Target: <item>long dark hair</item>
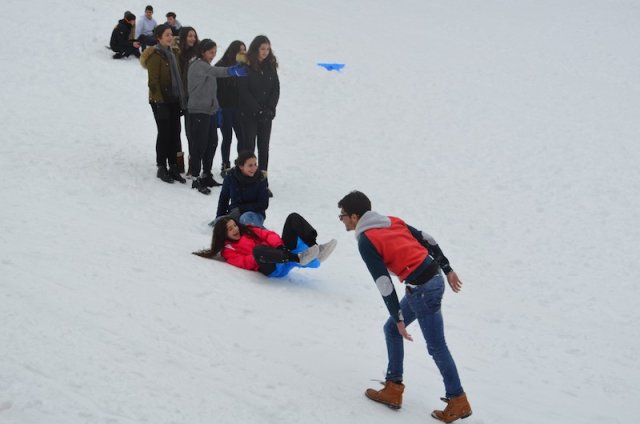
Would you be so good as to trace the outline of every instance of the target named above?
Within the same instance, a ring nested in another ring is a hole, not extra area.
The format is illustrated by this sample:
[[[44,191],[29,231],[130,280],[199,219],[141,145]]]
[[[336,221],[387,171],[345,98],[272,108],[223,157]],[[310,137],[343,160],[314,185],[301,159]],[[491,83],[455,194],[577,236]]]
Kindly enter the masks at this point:
[[[202,250],[192,253],[205,258],[213,258],[222,250],[227,239],[227,222],[234,221],[238,227],[241,235],[246,235],[254,239],[260,239],[251,228],[245,225],[240,223],[234,218],[230,216],[223,216],[215,223],[212,236],[211,247],[210,249]]]
[[[239,53],[242,46],[246,49],[246,45],[242,41],[238,40],[234,40],[228,47],[225,52],[221,59],[216,63],[216,66],[222,66],[227,67],[236,65],[237,62],[236,59],[237,54]]]
[[[180,39],[179,40],[180,59],[183,64],[186,64],[192,58],[196,56],[199,40],[198,35],[196,31],[193,27],[188,26],[186,27],[182,27],[179,34]],[[190,31],[194,32],[196,37],[196,41],[193,47],[187,46],[187,38]]]
[[[258,35],[252,41],[247,52],[248,66],[254,70],[258,70],[261,64],[258,58],[259,54],[259,49],[262,44],[269,44],[270,48],[270,52],[268,56],[264,59],[264,63],[268,63],[272,65],[277,70],[278,64],[277,59],[271,47],[271,43],[267,36],[263,35]]]

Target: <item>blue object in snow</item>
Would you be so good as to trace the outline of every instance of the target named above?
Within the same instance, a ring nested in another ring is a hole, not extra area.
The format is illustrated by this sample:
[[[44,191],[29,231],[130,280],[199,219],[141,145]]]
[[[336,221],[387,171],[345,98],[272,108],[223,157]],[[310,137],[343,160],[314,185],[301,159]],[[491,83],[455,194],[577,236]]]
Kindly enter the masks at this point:
[[[282,263],[276,264],[276,269],[272,273],[267,276],[270,278],[281,278],[286,276],[292,269],[296,267],[313,268],[317,268],[321,265],[319,259],[315,259],[306,265],[300,265],[299,263],[293,262]],[[296,248],[291,251],[294,253],[299,253],[309,248],[299,237]]]
[[[345,64],[335,63],[318,63],[319,66],[323,67],[327,70],[330,71],[334,70],[341,71],[345,66]]]

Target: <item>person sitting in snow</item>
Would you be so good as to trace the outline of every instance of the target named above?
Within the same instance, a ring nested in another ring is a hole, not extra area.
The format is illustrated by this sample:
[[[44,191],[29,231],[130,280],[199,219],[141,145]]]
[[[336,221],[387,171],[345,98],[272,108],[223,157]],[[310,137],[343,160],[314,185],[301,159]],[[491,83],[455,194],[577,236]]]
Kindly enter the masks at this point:
[[[131,32],[136,20],[136,16],[129,11],[126,11],[123,18],[117,24],[112,33],[110,41],[110,47],[114,52],[113,59],[119,59],[133,55],[139,58],[140,56],[140,50],[139,52],[140,43],[136,40],[131,39]]]
[[[219,253],[230,264],[240,268],[259,272],[270,277],[284,277],[293,267],[319,267],[320,263],[326,260],[335,248],[337,241],[333,239],[323,245],[318,245],[316,240],[317,232],[299,213],[291,213],[286,219],[282,232],[282,237],[275,232],[262,228],[239,223],[235,218],[228,216],[223,217],[217,221],[214,227],[210,250],[205,250],[193,253],[199,256],[207,258],[213,258]]]
[[[171,27],[174,37],[176,37],[180,35],[180,31],[182,27],[180,23],[176,18],[176,14],[173,12],[168,12],[166,15],[167,21],[164,23]]]
[[[257,159],[255,154],[251,151],[242,151],[235,162],[235,167],[231,169],[223,181],[218,203],[216,218],[210,225],[215,225],[216,220],[225,215],[231,215],[237,218],[238,222],[246,225],[250,224],[255,226],[262,227],[266,216],[266,210],[269,205],[268,185],[264,175],[258,171]]]

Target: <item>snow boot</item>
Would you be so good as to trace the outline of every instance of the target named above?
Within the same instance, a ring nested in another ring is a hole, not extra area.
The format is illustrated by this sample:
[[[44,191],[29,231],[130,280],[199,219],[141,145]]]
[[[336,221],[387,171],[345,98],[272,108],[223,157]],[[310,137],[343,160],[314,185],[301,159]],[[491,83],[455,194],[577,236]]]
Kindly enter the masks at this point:
[[[203,183],[201,178],[194,178],[192,182],[192,189],[196,189],[201,193],[207,195],[211,193],[211,190],[204,184]]]
[[[268,178],[268,171],[264,170],[259,171],[261,172],[264,178],[267,182],[267,193],[269,198],[273,198],[274,195],[273,194],[269,187]]]
[[[401,409],[403,391],[405,386],[401,383],[396,383],[388,379],[384,384],[384,388],[380,390],[370,389],[366,389],[365,396],[374,401],[379,402],[393,409]]]
[[[299,261],[300,265],[306,265],[318,257],[320,250],[319,246],[317,244],[310,247],[306,250],[298,254]]]
[[[201,179],[203,183],[204,184],[208,187],[215,187],[223,185],[221,184],[214,179],[212,174],[210,173],[204,173],[202,178]]]
[[[221,169],[220,175],[223,179],[224,178],[229,174],[231,167],[230,168],[230,163],[227,162],[222,164]]]
[[[173,183],[174,181],[173,177],[170,174],[164,166],[158,166],[157,177],[158,178],[167,183]]]
[[[446,423],[450,423],[460,418],[463,419],[469,417],[472,413],[470,405],[464,392],[462,395],[450,399],[440,398],[448,404],[444,410],[445,411],[438,410],[434,410],[431,415],[435,418]]]
[[[185,185],[186,181],[179,173],[177,165],[171,165],[169,171],[169,173],[173,179]]]
[[[337,240],[333,239],[328,242],[320,245],[319,246],[319,250],[318,259],[321,263],[325,261],[331,254],[335,248],[337,244]]]
[[[178,172],[181,173],[181,174],[185,172],[184,152],[177,152],[177,162]]]

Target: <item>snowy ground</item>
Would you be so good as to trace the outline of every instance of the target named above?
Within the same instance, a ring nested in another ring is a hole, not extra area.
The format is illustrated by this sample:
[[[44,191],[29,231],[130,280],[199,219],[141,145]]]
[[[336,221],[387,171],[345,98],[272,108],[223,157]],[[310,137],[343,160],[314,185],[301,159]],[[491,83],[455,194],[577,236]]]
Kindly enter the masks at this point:
[[[367,192],[379,212],[400,216],[436,237],[465,284],[462,294],[445,293],[444,309],[447,336],[475,414],[464,423],[630,423],[640,414],[638,250],[640,211],[640,77],[639,30],[640,3],[620,0],[410,1],[230,2],[153,2],[158,20],[172,9],[180,21],[218,42],[220,55],[231,40],[267,34],[279,59],[282,94],[272,138],[270,181],[275,195],[265,224],[279,231],[288,212],[299,211],[319,229],[321,241],[334,237],[340,242],[332,258],[318,270],[299,270],[282,280],[272,280],[189,254],[211,242],[208,221],[214,216],[217,190],[208,198],[183,185],[166,185],[155,178],[154,153],[155,127],[146,98],[146,74],[135,60],[113,61],[105,47],[111,30],[126,8],[140,16],[146,3],[4,0],[6,41],[0,46],[3,86],[0,185],[0,424],[271,423],[436,422],[428,417],[444,390],[417,328],[409,329],[417,340],[407,348],[404,406],[397,412],[364,399],[363,391],[384,375],[386,355],[381,329],[387,312],[358,254],[354,238],[338,221],[337,201],[352,188]],[[343,72],[326,72],[316,62],[346,62]]]

